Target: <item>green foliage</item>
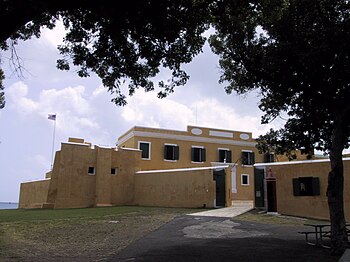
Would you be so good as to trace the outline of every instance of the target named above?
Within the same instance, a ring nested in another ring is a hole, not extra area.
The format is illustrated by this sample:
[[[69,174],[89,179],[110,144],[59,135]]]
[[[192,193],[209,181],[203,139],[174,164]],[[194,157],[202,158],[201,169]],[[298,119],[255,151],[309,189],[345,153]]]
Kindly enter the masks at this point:
[[[4,74],[1,68],[0,69],[0,109],[4,108],[5,104],[5,98],[3,90],[4,89],[3,82],[4,78]]]
[[[332,226],[331,241],[331,254],[341,255],[347,247],[347,237],[343,204],[344,179],[343,174],[342,151],[349,146],[350,124],[350,2],[346,0],[270,0],[252,1],[239,0],[235,1],[223,0],[212,6],[213,24],[217,31],[210,39],[212,50],[220,56],[219,63],[223,71],[220,81],[226,84],[225,90],[229,93],[234,91],[240,94],[256,89],[260,91],[261,99],[258,107],[265,113],[261,123],[269,123],[281,114],[289,116],[284,126],[280,131],[272,131],[258,139],[260,150],[273,150],[290,152],[291,148],[300,149],[310,152],[314,149],[329,152],[331,168],[328,178],[327,195]]]
[[[284,129],[276,130],[271,129],[264,135],[260,135],[256,140],[257,144],[256,147],[260,153],[274,153],[276,156],[281,155],[285,155],[289,160],[293,160],[297,159],[297,150],[300,150],[301,154],[306,155],[307,159],[311,159],[314,154],[313,146],[311,144],[308,148],[302,147],[297,147],[298,144],[294,137],[288,133],[284,133],[285,131]]]
[[[331,149],[331,135],[337,121],[342,121],[346,137],[340,142],[346,147],[348,142],[350,117],[349,111],[350,85],[350,50],[350,4],[344,0],[312,0],[308,1],[284,0],[242,1],[220,1],[213,8],[213,24],[218,32],[210,38],[212,50],[220,56],[220,65],[223,71],[220,81],[226,84],[225,90],[229,93],[234,91],[240,94],[259,88],[261,96],[259,107],[265,114],[262,119],[262,123],[267,123],[273,120],[282,113],[286,113],[289,117],[283,130],[278,133],[281,142],[291,141],[296,148],[314,148],[326,151]]]
[[[14,1],[0,0],[0,49],[5,50],[9,48],[5,40],[12,39],[16,45],[19,40],[26,40],[34,36],[40,38],[40,29],[44,26],[52,29],[58,19],[62,19],[67,33],[64,39],[64,43],[58,48],[63,57],[57,61],[57,67],[62,70],[70,70],[73,65],[80,77],[89,77],[93,72],[101,78],[104,86],[116,97],[111,100],[118,105],[126,105],[126,95],[131,95],[139,88],[149,91],[156,89],[152,80],[159,72],[159,68],[162,66],[170,70],[172,77],[166,81],[160,81],[158,97],[162,98],[173,92],[175,87],[186,83],[189,77],[181,68],[182,64],[190,62],[194,56],[201,52],[205,39],[202,34],[208,27],[208,13],[209,1],[204,0],[182,1],[173,1],[169,0],[157,1],[130,0],[115,4],[105,0],[97,1],[47,1],[41,0],[20,2]],[[124,94],[121,89],[121,85],[129,80],[128,93]]]

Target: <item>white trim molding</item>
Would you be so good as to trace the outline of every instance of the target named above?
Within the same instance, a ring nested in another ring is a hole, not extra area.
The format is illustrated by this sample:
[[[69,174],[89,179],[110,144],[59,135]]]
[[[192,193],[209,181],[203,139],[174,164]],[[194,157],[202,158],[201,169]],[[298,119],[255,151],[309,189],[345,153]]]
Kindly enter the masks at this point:
[[[317,159],[313,160],[309,160],[291,161],[280,162],[264,163],[258,163],[254,164],[254,167],[273,166],[284,165],[289,165],[304,164],[319,163],[326,162],[330,162],[330,159]],[[350,159],[350,157],[345,157],[347,158],[343,158],[343,161],[349,161]]]
[[[151,142],[147,141],[138,141],[138,149],[142,151],[140,148],[140,143],[148,144],[149,146],[148,158],[142,158],[142,152],[141,155],[141,159],[144,160],[151,160]]]
[[[141,171],[137,171],[136,174],[142,174],[155,173],[159,173],[176,172],[192,171],[207,170],[211,170],[224,169],[229,167],[228,165],[225,165],[221,166],[216,166],[206,167],[188,168],[175,169],[157,170],[153,170]]]
[[[157,138],[164,139],[175,140],[186,141],[190,141],[200,143],[209,143],[222,144],[231,145],[246,146],[253,147],[258,143],[254,142],[242,141],[225,139],[213,138],[204,137],[187,135],[183,135],[173,134],[154,132],[136,131],[135,131],[131,131],[131,132],[122,137],[118,142],[118,146],[119,145],[125,142],[129,139],[133,137]]]
[[[241,185],[244,186],[250,186],[250,178],[249,174],[241,174]],[[247,178],[247,184],[244,184],[243,181],[243,177],[246,176]]]

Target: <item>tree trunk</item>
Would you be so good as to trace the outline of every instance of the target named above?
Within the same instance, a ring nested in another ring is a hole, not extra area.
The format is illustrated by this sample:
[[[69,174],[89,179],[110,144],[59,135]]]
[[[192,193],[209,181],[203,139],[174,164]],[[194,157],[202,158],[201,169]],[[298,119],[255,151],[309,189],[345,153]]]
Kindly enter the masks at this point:
[[[348,242],[345,220],[344,212],[343,193],[344,185],[342,153],[345,144],[346,138],[343,121],[339,120],[341,121],[336,121],[333,131],[331,139],[330,162],[331,160],[331,170],[328,177],[328,184],[327,193],[330,216],[331,226],[331,255],[339,255],[343,254],[347,246]]]

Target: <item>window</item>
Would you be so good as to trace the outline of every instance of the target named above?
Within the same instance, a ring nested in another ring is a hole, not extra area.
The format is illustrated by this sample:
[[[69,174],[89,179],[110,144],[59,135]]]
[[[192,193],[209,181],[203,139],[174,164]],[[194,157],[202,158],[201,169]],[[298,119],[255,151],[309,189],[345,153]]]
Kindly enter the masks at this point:
[[[145,142],[139,141],[139,148],[142,152],[141,158],[143,159],[150,160],[150,153],[151,143],[149,142]]]
[[[247,174],[241,174],[241,185],[249,185],[249,175]]]
[[[219,161],[217,162],[227,163],[231,163],[232,161],[232,155],[231,150],[223,148],[219,148],[218,150],[219,154]]]
[[[92,166],[88,167],[88,174],[93,175],[95,174],[95,167],[90,167]]]
[[[296,196],[311,196],[320,195],[320,191],[319,178],[317,177],[301,177],[297,178],[293,178],[293,195]]]
[[[111,175],[117,175],[118,171],[118,168],[111,168]]]
[[[275,162],[275,157],[274,153],[266,153],[264,156],[264,162],[267,163]]]
[[[204,147],[192,147],[191,154],[191,158],[192,162],[205,162],[206,160],[206,152]]]
[[[179,160],[179,146],[175,145],[167,144],[165,144],[164,149],[164,159],[172,161]]]
[[[255,161],[255,159],[254,152],[250,151],[242,151],[242,155],[241,160],[243,165],[254,165]]]

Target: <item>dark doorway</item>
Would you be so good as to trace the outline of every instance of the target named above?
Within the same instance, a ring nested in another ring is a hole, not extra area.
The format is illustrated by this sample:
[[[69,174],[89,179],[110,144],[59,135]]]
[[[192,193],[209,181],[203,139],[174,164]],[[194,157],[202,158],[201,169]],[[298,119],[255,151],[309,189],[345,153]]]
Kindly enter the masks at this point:
[[[214,170],[213,174],[213,178],[216,183],[216,206],[225,206],[226,202],[225,179],[225,170],[223,169],[221,170]]]
[[[276,182],[275,178],[268,178],[270,179],[266,179],[267,191],[267,211],[270,212],[277,212],[277,208],[276,191]]]
[[[259,169],[255,168],[254,171],[254,179],[255,197],[255,207],[264,207],[264,169]]]

